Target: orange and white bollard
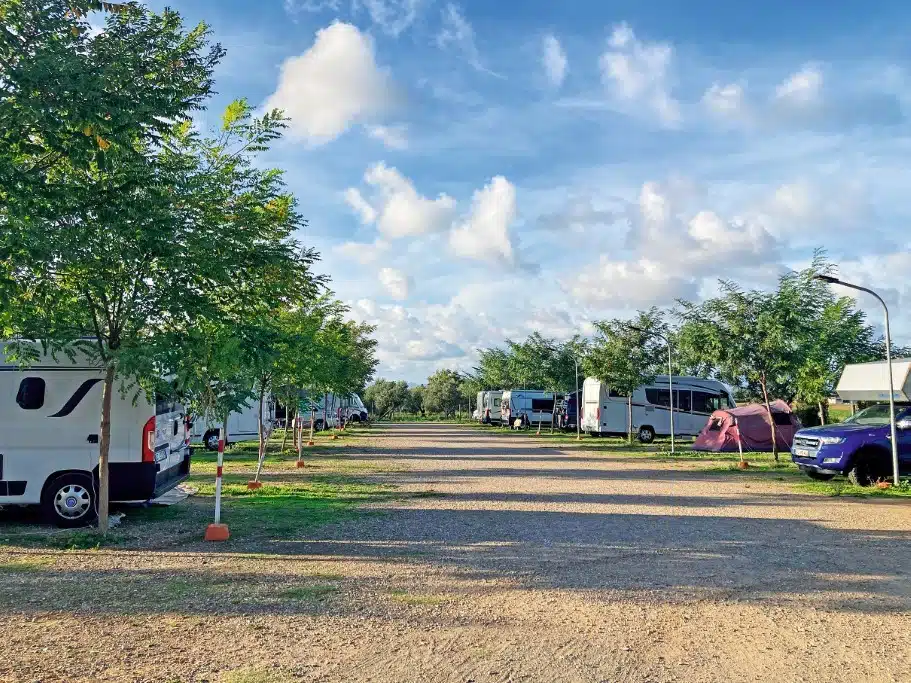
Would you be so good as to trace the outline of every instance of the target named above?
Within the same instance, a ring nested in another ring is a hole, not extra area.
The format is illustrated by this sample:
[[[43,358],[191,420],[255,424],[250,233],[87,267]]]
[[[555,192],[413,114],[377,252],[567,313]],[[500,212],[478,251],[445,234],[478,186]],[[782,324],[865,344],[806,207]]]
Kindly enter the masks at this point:
[[[230,535],[228,526],[221,523],[221,502],[223,471],[223,463],[225,443],[225,437],[224,426],[220,430],[218,446],[216,478],[215,493],[215,512],[214,523],[208,525],[205,534],[205,540],[210,541],[225,541],[229,539]]]

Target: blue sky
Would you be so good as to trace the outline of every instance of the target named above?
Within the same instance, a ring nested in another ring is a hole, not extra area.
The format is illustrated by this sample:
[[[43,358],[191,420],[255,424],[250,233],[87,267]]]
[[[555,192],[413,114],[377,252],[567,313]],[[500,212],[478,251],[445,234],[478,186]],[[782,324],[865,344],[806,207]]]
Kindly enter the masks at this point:
[[[321,267],[357,318],[377,324],[382,376],[420,382],[437,367],[471,368],[477,349],[537,330],[558,338],[590,330],[590,321],[711,294],[718,277],[732,278],[750,286],[767,286],[784,270],[806,264],[815,247],[825,247],[845,277],[881,289],[893,307],[897,337],[911,338],[911,254],[907,249],[911,92],[910,9],[897,2],[767,2],[757,6],[721,2],[533,0],[520,3],[430,0],[178,0],[171,4],[191,22],[205,20],[229,53],[216,74],[218,94],[202,122],[235,97],[245,97],[260,107],[282,107],[292,119],[289,134],[263,162],[283,168],[310,225],[299,237],[322,252]],[[876,322],[881,316],[869,301],[859,300]]]

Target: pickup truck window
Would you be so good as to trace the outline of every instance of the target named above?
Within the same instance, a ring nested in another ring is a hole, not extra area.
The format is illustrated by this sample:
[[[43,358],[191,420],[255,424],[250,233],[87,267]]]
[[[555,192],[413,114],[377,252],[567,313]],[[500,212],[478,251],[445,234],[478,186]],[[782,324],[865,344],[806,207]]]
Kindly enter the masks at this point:
[[[853,424],[875,426],[884,426],[889,424],[890,420],[890,410],[888,404],[881,404],[871,406],[844,420],[844,424]],[[907,408],[901,406],[897,406],[896,411],[896,420],[900,419],[902,415],[908,412]]]

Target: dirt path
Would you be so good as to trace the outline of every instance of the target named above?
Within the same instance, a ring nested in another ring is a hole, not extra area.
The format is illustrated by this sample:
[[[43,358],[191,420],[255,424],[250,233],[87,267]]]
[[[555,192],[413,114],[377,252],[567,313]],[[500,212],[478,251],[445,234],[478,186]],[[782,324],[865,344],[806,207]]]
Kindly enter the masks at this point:
[[[34,605],[0,616],[0,680],[127,680],[364,681],[911,681],[911,505],[903,501],[829,498],[795,493],[783,485],[736,478],[626,456],[541,447],[532,440],[443,425],[404,425],[379,428],[368,449],[347,456],[394,470],[377,478],[426,495],[386,505],[385,511],[319,530],[307,538],[274,540],[241,550],[260,554],[216,552],[201,543],[172,553],[102,551],[58,557],[51,577],[58,592],[80,580],[80,573],[103,574],[112,585],[141,574],[189,584],[182,608],[164,610],[142,600],[129,610],[99,594],[74,605],[53,593],[41,609]],[[300,586],[295,600],[276,597],[290,579]],[[207,591],[221,600],[203,601],[197,595]]]

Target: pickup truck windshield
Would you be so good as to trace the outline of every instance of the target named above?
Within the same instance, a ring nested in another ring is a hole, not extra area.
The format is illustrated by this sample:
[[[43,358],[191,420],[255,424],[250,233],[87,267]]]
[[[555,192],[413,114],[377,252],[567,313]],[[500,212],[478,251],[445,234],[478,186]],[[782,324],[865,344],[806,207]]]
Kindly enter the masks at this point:
[[[845,424],[852,424],[878,426],[888,425],[890,421],[890,412],[889,405],[885,404],[880,404],[869,407],[857,413],[843,422]],[[900,419],[903,412],[907,412],[906,406],[896,406],[896,420]]]

